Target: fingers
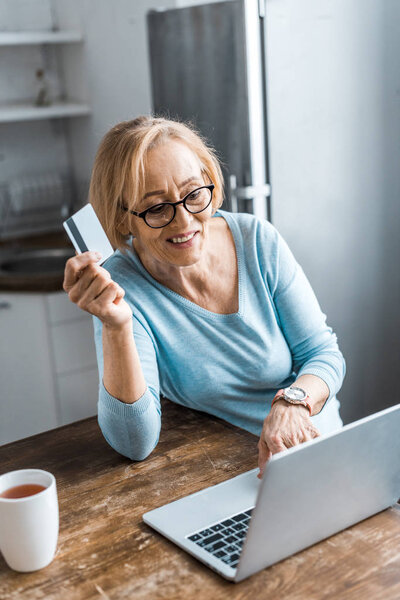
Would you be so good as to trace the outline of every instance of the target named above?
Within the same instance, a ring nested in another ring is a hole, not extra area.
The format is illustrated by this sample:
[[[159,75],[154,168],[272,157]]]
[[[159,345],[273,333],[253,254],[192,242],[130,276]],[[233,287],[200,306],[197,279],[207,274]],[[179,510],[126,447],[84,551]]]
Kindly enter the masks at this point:
[[[110,307],[111,304],[117,305],[124,296],[125,292],[118,284],[111,280],[101,291],[88,305],[89,309],[91,308],[91,305],[96,304],[96,309],[99,309],[104,312],[113,307]]]
[[[314,437],[311,432],[312,431],[305,430],[303,434],[303,438],[300,443],[308,441],[311,441]]]
[[[91,304],[87,305],[86,310],[97,316],[104,321],[108,320],[113,317],[113,313],[115,312],[116,304],[122,299],[125,294],[124,290],[114,282],[112,280],[99,295],[93,300]]]
[[[113,301],[115,305],[118,305],[120,301],[124,298],[125,294],[125,290],[124,290],[118,286],[117,295],[114,301]]]
[[[262,440],[260,440],[258,444],[259,455],[258,456],[258,465],[260,469],[261,470],[262,470],[266,462],[271,458],[272,454],[266,443]]]
[[[297,445],[303,441],[304,436],[302,431],[293,430],[295,431],[290,431],[282,433],[282,441],[285,448],[289,448]]]
[[[288,447],[291,447],[285,445],[283,438],[279,433],[275,433],[268,436],[268,438],[266,442],[269,448],[273,455],[274,454],[280,452],[284,450]],[[295,444],[290,444],[293,445]]]
[[[80,308],[96,316],[115,319],[115,313],[113,316],[113,311],[125,296],[125,292],[117,283],[112,280],[108,271],[95,262],[98,258],[98,253],[87,252],[70,259],[67,263],[65,271],[64,288],[68,293],[70,300]]]
[[[321,435],[308,417],[300,419],[288,419],[288,413],[284,413],[285,419],[277,417],[275,413],[271,419],[271,414],[267,416],[264,422],[263,428],[258,445],[259,454],[258,457],[258,466],[260,470],[258,478],[262,478],[266,463],[270,459],[272,455],[278,453],[307,441],[310,441]]]
[[[125,291],[115,282],[110,279],[105,281],[100,277],[95,280],[86,293],[77,303],[78,306],[96,316],[107,319],[112,313],[114,308],[125,295]]]
[[[271,458],[272,454],[266,443],[262,440],[260,438],[258,445],[259,454],[258,457],[258,466],[260,470],[259,474],[256,476],[260,479],[262,478],[265,468],[267,461]]]
[[[69,296],[72,301],[77,303],[80,308],[85,308],[102,293],[111,282],[111,276],[106,270],[96,265],[89,265],[82,276],[69,292]]]
[[[286,449],[300,444],[307,441],[314,439],[320,435],[317,429],[310,423],[310,425],[301,428],[293,431],[282,433],[281,439]]]
[[[64,274],[63,289],[68,293],[71,288],[73,287],[80,277],[83,270],[89,265],[97,262],[101,258],[101,254],[95,252],[89,251],[91,252],[85,252],[69,259],[66,263]]]
[[[314,438],[320,437],[320,434],[318,430],[313,426],[311,422],[310,421],[310,425],[307,427],[305,429],[304,435],[307,436],[307,440],[316,439]]]
[[[68,294],[71,301],[82,307],[80,302],[85,296],[85,301],[86,301],[88,293],[92,295],[90,291],[93,288],[96,293],[96,295],[100,293],[103,288],[111,281],[111,276],[105,269],[95,264],[91,263],[82,271],[77,281],[69,290]],[[99,283],[103,282],[103,286]]]

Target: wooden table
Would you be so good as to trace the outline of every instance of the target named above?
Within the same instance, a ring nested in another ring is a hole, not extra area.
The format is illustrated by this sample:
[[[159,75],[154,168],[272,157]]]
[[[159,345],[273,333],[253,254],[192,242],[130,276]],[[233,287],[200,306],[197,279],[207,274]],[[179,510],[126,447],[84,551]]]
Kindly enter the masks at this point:
[[[0,555],[0,596],[1,600],[64,599],[126,599],[215,600],[224,599],[278,600],[348,599],[400,599],[400,507],[389,509],[237,584],[226,581],[145,525],[140,518],[144,512],[255,467],[257,463],[257,439],[250,434],[214,418],[164,402],[162,434],[158,446],[148,459],[140,463],[134,463],[113,451],[102,438],[95,417],[35,436],[0,448],[0,473],[21,468],[40,468],[51,471],[57,479],[60,510],[60,534],[57,554],[51,565],[36,573],[22,574],[11,571]]]

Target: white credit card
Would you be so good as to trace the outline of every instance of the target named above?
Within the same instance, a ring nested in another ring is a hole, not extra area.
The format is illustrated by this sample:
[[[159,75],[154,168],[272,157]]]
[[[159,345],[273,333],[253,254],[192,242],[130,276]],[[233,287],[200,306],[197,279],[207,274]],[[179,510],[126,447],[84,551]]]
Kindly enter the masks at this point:
[[[88,251],[95,251],[100,253],[102,257],[97,264],[101,264],[106,260],[114,253],[114,251],[98,218],[91,204],[89,203],[82,208],[64,222],[63,225],[74,247],[79,254]]]

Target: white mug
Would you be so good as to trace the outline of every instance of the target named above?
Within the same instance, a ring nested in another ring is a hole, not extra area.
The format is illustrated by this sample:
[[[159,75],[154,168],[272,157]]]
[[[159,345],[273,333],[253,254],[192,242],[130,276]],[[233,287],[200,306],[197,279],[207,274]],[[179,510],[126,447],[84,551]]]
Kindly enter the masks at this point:
[[[45,489],[33,495],[17,498],[8,498],[0,497],[0,550],[8,566],[15,571],[26,572],[35,571],[46,566],[53,560],[57,545],[59,526],[59,520],[58,503],[55,478],[51,473],[38,469],[25,469],[10,472],[0,476],[0,495],[12,487],[27,484],[37,484],[45,487]]]

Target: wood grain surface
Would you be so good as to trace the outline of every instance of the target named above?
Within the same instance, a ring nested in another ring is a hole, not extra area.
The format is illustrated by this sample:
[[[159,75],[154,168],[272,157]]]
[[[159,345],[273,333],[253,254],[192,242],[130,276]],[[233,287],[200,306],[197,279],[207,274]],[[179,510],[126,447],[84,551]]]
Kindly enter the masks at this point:
[[[0,600],[64,599],[68,600],[89,599],[212,600],[227,599],[310,600],[335,599],[398,600],[400,596],[400,507],[389,509],[237,584],[226,581],[145,525],[140,518],[144,512],[255,467],[257,463],[257,438],[220,420],[164,401],[162,434],[157,448],[146,461],[135,463],[117,454],[104,442],[95,417],[4,446],[0,448],[0,473],[21,468],[40,468],[53,472],[57,481],[60,510],[60,532],[57,554],[52,564],[40,571],[24,574],[11,571],[0,555]]]

